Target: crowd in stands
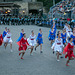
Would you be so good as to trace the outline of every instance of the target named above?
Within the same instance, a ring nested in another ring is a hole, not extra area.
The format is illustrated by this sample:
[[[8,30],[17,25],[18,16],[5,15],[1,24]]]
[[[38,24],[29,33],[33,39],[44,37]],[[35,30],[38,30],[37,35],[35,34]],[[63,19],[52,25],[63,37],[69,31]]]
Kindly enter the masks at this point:
[[[75,0],[62,0],[62,1],[51,7],[48,15],[48,18],[50,20],[52,19],[52,20],[55,20],[55,22],[60,24],[60,26],[66,22],[71,25],[71,27],[73,28],[75,24]],[[60,22],[60,23],[59,22]]]

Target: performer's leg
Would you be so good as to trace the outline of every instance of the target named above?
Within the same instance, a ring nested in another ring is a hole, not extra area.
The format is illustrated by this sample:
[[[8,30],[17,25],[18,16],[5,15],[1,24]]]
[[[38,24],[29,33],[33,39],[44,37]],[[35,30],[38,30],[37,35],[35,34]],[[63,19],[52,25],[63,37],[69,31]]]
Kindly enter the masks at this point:
[[[31,46],[31,49],[30,56],[33,51],[34,46]]]
[[[62,55],[62,53],[59,53],[59,55]]]
[[[12,42],[10,42],[10,47],[12,53]]]
[[[19,54],[19,56],[24,52],[22,51],[20,51]]]
[[[35,51],[36,49],[39,45],[38,43],[35,48]]]
[[[55,40],[51,40],[51,47],[52,45],[54,41]]]
[[[66,47],[66,43],[64,43],[64,47]]]
[[[5,47],[5,42],[4,45]]]
[[[61,57],[59,58],[63,58],[62,53],[59,53],[59,54]]]
[[[42,44],[40,44],[40,52],[43,53],[42,50]]]
[[[10,43],[10,47],[12,50],[12,43]]]
[[[51,41],[51,47],[52,45],[52,39]]]
[[[22,52],[19,52],[19,56],[20,56]]]
[[[22,60],[25,53],[25,51],[23,51],[22,54],[21,58]]]
[[[8,43],[5,43],[5,50],[6,48]]]
[[[57,53],[57,58],[59,61],[59,53]]]
[[[59,61],[59,52],[57,52],[57,61]]]
[[[54,40],[53,41],[54,43]]]
[[[68,59],[66,63],[66,66],[70,66],[68,64],[70,60]]]
[[[53,48],[53,55],[55,53]],[[54,40],[53,41],[54,43]],[[52,43],[52,45],[53,45],[53,44]]]
[[[42,44],[40,44],[40,52],[42,49]]]

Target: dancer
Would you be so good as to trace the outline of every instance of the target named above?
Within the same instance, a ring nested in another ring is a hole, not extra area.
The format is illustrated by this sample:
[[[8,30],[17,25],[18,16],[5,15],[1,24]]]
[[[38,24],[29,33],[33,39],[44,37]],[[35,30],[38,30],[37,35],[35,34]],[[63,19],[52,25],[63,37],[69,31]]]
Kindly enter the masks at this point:
[[[51,40],[51,47],[53,42],[54,42],[55,38],[55,32],[53,27],[49,34],[49,40]]]
[[[22,39],[20,40],[19,51],[20,51],[19,56],[22,54],[21,59],[25,59],[23,57],[25,53],[25,52],[27,49],[27,45],[29,45],[28,41],[27,43],[26,33],[24,33]]]
[[[3,42],[3,38],[1,32],[0,33],[0,46],[1,46]]]
[[[67,44],[65,43],[64,45],[65,40],[66,39],[62,39],[65,38],[65,35],[67,34],[63,34],[65,33],[66,30],[65,28],[63,32],[64,32],[64,33],[60,33],[62,32],[60,31],[58,31],[58,34],[61,34],[60,37],[62,40],[64,46],[65,45]],[[62,54],[60,58],[64,58]],[[53,53],[54,55],[54,50]],[[58,36],[57,37],[58,39]]]
[[[61,61],[59,59],[59,55],[62,55],[62,49],[64,46],[62,40],[63,39],[59,37],[61,37],[61,33],[59,33],[57,34],[58,38],[56,38],[54,43],[51,48],[56,52],[57,57],[57,61]]]
[[[56,27],[55,22],[54,22],[51,28],[53,28],[56,34],[56,29],[57,31]],[[50,28],[50,30],[49,33],[51,30]]]
[[[31,47],[27,49],[31,49],[30,55],[33,55],[32,51],[33,52],[34,45],[36,44],[36,35],[34,35],[34,31],[32,29],[31,33],[32,33],[29,38],[28,41],[28,42]]]
[[[61,33],[61,31],[58,31],[58,34],[62,34]],[[61,35],[60,36],[60,38],[62,38]],[[58,36],[57,37],[58,39]]]
[[[70,25],[68,25],[68,27],[66,31],[67,33],[67,42],[69,42],[69,40],[68,40],[70,37],[72,33],[72,28],[71,30]]]
[[[17,41],[18,42],[19,42],[23,36],[24,32],[24,29],[21,29],[22,33],[21,31],[20,36]]]
[[[37,40],[37,44],[35,48],[35,52],[36,50],[36,49],[40,44],[40,53],[43,53],[42,48],[43,40],[42,35],[42,31],[40,27],[39,31],[41,32],[38,33]]]
[[[74,46],[73,41],[72,43],[73,39],[71,38],[69,38],[70,42],[68,44],[64,49],[63,53],[67,55],[65,55],[65,58],[69,57],[68,58],[68,59],[66,63],[66,66],[70,66],[68,65],[71,59],[72,61],[74,58],[75,57],[73,52]],[[67,53],[68,54],[66,54],[66,53]]]
[[[4,38],[5,50],[6,48],[8,43],[10,43],[11,53],[12,51],[12,42],[10,29],[8,29],[8,31],[5,37]]]
[[[64,28],[65,29],[67,30],[68,28],[68,24],[66,22]]]
[[[3,33],[3,38],[6,36],[7,32],[7,27],[5,27],[5,31]]]
[[[61,33],[61,31],[58,31],[58,34],[62,34]],[[53,55],[55,53],[53,49]],[[62,38],[61,35],[60,36],[60,38]],[[57,37],[58,39],[58,36]],[[53,44],[54,46],[54,43]],[[62,59],[62,56],[61,57]]]
[[[72,33],[71,38],[73,38],[73,42],[75,46],[75,28],[73,28],[73,35]]]
[[[65,29],[63,29],[63,33],[61,33],[61,37],[63,41],[64,46],[66,46],[66,38],[67,34],[65,33]]]

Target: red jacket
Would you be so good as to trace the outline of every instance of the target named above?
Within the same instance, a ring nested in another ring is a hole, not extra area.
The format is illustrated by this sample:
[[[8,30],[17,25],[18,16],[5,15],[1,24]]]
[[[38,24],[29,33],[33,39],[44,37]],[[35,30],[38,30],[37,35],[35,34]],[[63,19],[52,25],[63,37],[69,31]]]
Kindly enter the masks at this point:
[[[72,50],[72,52],[74,48],[74,44],[72,42],[72,46],[69,42],[68,45],[68,50]]]
[[[2,34],[0,34],[0,47],[2,45],[3,39]]]
[[[4,41],[3,40],[2,34],[0,34],[0,35],[0,40]]]
[[[28,49],[27,48],[27,45],[29,45],[29,42],[28,44],[27,39],[22,38],[20,41],[19,51],[24,50]]]

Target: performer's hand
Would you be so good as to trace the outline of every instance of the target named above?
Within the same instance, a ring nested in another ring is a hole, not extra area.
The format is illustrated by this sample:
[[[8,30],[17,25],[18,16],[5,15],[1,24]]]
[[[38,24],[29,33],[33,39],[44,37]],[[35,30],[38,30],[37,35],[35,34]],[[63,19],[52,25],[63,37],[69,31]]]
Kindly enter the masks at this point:
[[[23,47],[22,44],[21,47]]]

